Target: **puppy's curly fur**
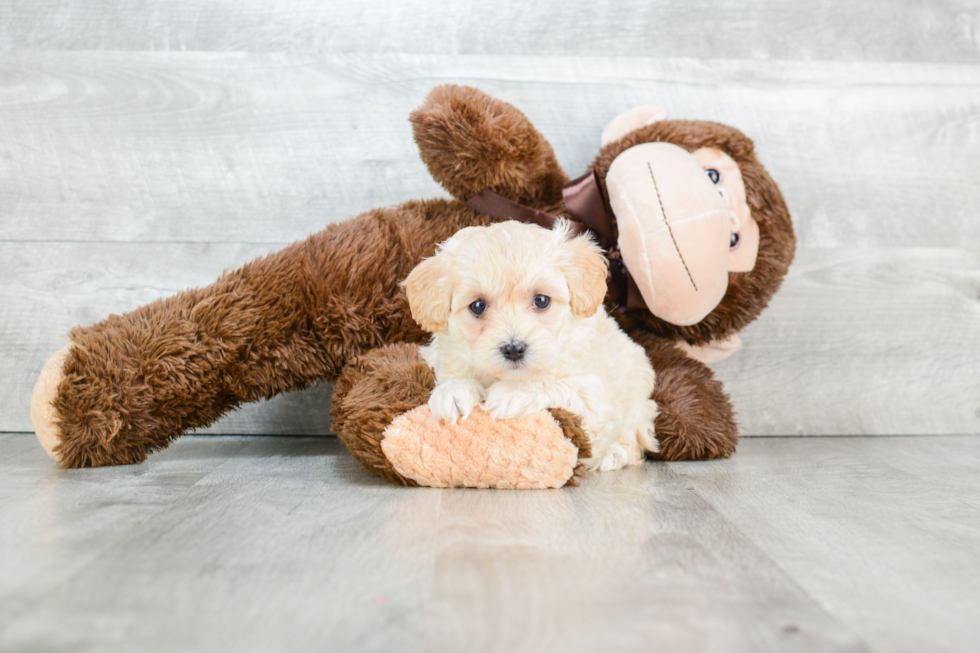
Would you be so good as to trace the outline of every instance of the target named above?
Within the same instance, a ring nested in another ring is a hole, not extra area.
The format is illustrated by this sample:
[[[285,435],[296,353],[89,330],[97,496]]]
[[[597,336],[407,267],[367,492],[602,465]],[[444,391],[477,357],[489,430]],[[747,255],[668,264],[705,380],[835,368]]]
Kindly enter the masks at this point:
[[[652,431],[658,408],[651,398],[655,375],[642,347],[632,342],[600,305],[606,292],[606,258],[589,236],[570,237],[568,224],[560,220],[553,231],[509,220],[486,227],[468,227],[440,245],[437,254],[418,265],[404,282],[414,318],[435,336],[420,352],[435,371],[437,384],[427,402],[434,417],[454,422],[467,416],[479,406],[495,419],[514,419],[548,408],[562,408],[580,417],[593,449],[586,466],[607,471],[643,461],[643,452],[660,449]]]

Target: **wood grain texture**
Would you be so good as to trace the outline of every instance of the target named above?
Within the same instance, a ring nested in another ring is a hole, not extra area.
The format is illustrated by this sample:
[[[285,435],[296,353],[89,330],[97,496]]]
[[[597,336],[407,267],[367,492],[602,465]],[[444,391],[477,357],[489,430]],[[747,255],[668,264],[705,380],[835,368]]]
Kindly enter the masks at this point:
[[[756,141],[761,159],[784,191],[804,247],[957,247],[980,240],[980,187],[974,179],[971,153],[980,148],[980,66],[813,62],[706,61],[561,57],[155,53],[100,53],[16,52],[0,56],[0,239],[199,242],[289,242],[368,209],[442,194],[418,158],[406,117],[436,83],[451,82],[473,84],[522,108],[550,140],[567,171],[576,176],[595,156],[602,127],[618,113],[637,104],[660,103],[675,117],[715,120],[739,127]]]
[[[365,475],[334,438],[292,440],[283,448],[271,440],[218,439],[220,443],[241,443],[240,454],[229,455],[204,478],[183,479],[173,474],[153,478],[150,491],[163,494],[171,509],[135,523],[121,520],[129,528],[124,539],[104,538],[106,549],[100,561],[77,572],[72,583],[46,595],[37,595],[5,619],[0,645],[14,650],[29,646],[51,631],[49,620],[56,619],[63,625],[52,639],[54,650],[224,650],[233,640],[235,651],[297,650],[379,650],[378,643],[395,632],[409,637],[420,614],[431,565],[424,548],[392,542],[387,526],[400,509],[397,490]],[[70,496],[76,492],[70,479],[58,494]],[[427,502],[438,504],[439,494],[430,494]],[[396,628],[378,628],[390,619]]]
[[[46,0],[28,3],[6,0],[0,4],[0,43],[4,49],[99,50],[150,50],[356,52],[523,55],[594,55],[714,58],[882,60],[893,61],[980,62],[980,9],[971,0],[895,1],[879,0],[857,3],[840,0],[813,0],[804,4],[767,0],[751,3],[738,0],[672,2],[668,0],[609,2],[545,0],[529,4],[510,0],[491,3],[468,0],[450,3],[416,0],[380,4],[366,0],[299,0],[280,6],[257,0],[211,2],[112,0],[96,3],[68,3]]]
[[[578,488],[544,491],[438,490],[394,487],[366,474],[334,438],[186,438],[140,465],[86,470],[57,470],[28,434],[0,436],[0,621],[0,646],[6,651],[324,650],[485,651],[864,651],[868,652],[973,651],[980,632],[975,616],[980,608],[980,438],[762,438],[746,441],[733,459],[706,463],[647,463],[621,472],[590,474]],[[942,485],[950,475],[960,477],[963,500]]]
[[[980,509],[980,485],[977,472],[980,467],[980,438],[965,440],[954,437],[933,438],[906,438],[897,446],[892,446],[892,440],[875,441],[862,440],[852,443],[861,456],[904,472],[923,478],[948,497],[950,504],[961,503]],[[929,460],[941,473],[927,472],[922,465],[923,460]]]
[[[980,509],[975,503],[980,487],[980,438],[849,438],[821,439],[761,439],[744,443],[736,459],[726,464],[689,464],[671,465],[708,504],[734,523],[828,612],[881,651],[905,652],[965,650],[965,641],[976,642],[980,633],[975,615],[980,614]],[[964,501],[943,479],[966,468],[972,472],[972,480],[954,489],[966,492]],[[955,451],[959,461],[931,454],[936,448]]]
[[[743,432],[750,435],[980,434],[980,253],[955,249],[803,249],[799,251],[781,290],[764,313],[742,333],[744,348],[728,359],[712,366],[732,397]]]
[[[102,557],[110,546],[125,543],[133,527],[151,519],[170,502],[179,501],[190,488],[246,445],[246,441],[232,438],[209,441],[190,441],[156,455],[152,468],[129,467],[124,477],[96,473],[74,477],[56,471],[49,465],[38,465],[38,447],[34,438],[8,434],[0,443],[3,458],[0,486],[0,518],[5,527],[0,532],[0,612],[0,637],[14,616],[32,610],[37,596],[63,589],[65,580]],[[66,482],[75,490],[64,492]]]
[[[440,548],[436,560],[431,632],[445,651],[474,650],[536,651],[563,650],[658,650],[682,652],[714,649],[830,651],[862,650],[858,638],[812,606],[808,596],[797,591],[794,582],[771,564],[762,550],[745,546],[745,537],[734,524],[718,519],[716,512],[666,468],[651,465],[614,474],[596,474],[581,488],[567,491],[566,496],[543,493],[489,494],[460,490],[443,497],[438,529]]]
[[[77,473],[54,471],[40,450],[0,464],[0,488],[12,477],[22,484],[47,476],[47,500],[67,507],[38,524],[21,524],[40,499],[24,494],[0,508],[0,517],[22,532],[0,548],[0,554],[35,551],[39,539],[66,552],[60,564],[29,554],[17,573],[23,584],[0,586],[0,601],[14,609],[0,613],[0,646],[12,650],[205,650],[217,647],[248,651],[366,650],[447,651],[525,651],[648,650],[655,641],[659,650],[845,651],[863,650],[859,638],[820,608],[732,523],[724,519],[663,464],[597,477],[576,490],[528,492],[404,489],[368,476],[334,439],[188,438],[143,465]],[[85,522],[100,524],[84,539],[65,540]],[[30,435],[0,443],[0,460]],[[69,580],[51,586],[62,569],[72,569]],[[200,477],[217,456],[225,460]]]

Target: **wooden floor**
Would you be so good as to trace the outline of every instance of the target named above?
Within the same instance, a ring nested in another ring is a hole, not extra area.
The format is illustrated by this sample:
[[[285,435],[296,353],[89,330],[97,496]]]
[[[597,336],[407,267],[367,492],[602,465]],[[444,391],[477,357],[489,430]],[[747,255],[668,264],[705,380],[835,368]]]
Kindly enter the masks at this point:
[[[187,437],[142,465],[79,471],[56,470],[29,434],[2,434],[0,443],[0,650],[7,651],[579,651],[976,651],[980,637],[980,437],[746,438],[734,459],[716,462],[658,464],[590,477],[578,488],[553,491],[456,491],[396,488],[365,474],[334,438]]]

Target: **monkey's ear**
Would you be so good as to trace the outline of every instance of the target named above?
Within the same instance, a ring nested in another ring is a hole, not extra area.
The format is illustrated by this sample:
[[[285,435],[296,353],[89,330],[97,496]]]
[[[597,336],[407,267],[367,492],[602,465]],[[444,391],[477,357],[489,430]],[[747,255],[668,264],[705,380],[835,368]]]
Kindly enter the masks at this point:
[[[604,146],[623,137],[637,129],[668,118],[665,108],[653,105],[643,105],[625,111],[608,123],[602,133],[600,146]]]
[[[587,233],[567,240],[563,245],[566,256],[562,264],[562,268],[568,284],[570,295],[570,306],[574,314],[583,317],[592,316],[602,303],[607,291],[607,282],[608,262],[601,249]]]
[[[434,333],[443,330],[447,325],[451,307],[452,289],[448,276],[445,262],[437,255],[422,261],[416,266],[401,285],[405,288],[413,317],[424,330]]]

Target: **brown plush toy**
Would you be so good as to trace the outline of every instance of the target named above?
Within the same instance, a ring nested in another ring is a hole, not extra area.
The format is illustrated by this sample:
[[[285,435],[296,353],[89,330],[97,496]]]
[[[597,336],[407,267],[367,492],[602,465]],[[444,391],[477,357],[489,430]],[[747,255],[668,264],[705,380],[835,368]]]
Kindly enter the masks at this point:
[[[646,349],[656,373],[658,459],[706,459],[730,456],[737,443],[737,428],[729,400],[704,363],[722,358],[738,346],[737,332],[758,316],[780,284],[794,255],[795,237],[781,192],[755,158],[752,142],[737,130],[717,123],[667,120],[660,108],[640,107],[620,115],[604,130],[601,150],[588,175],[569,184],[550,146],[518,109],[469,87],[439,86],[410,117],[424,163],[454,199],[421,200],[367,212],[228,273],[206,288],[189,290],[70,333],[71,343],[47,363],[35,387],[30,413],[41,445],[66,468],[137,463],[190,429],[207,426],[236,405],[334,379],[333,428],[366,470],[405,485],[530,488],[573,484],[578,460],[589,456],[588,441],[575,416],[559,409],[496,423],[480,410],[454,426],[433,421],[425,405],[435,377],[416,350],[429,336],[413,321],[400,281],[441,242],[462,228],[509,217],[546,224],[560,214],[585,223],[609,254],[612,273],[606,307],[632,338]]]

